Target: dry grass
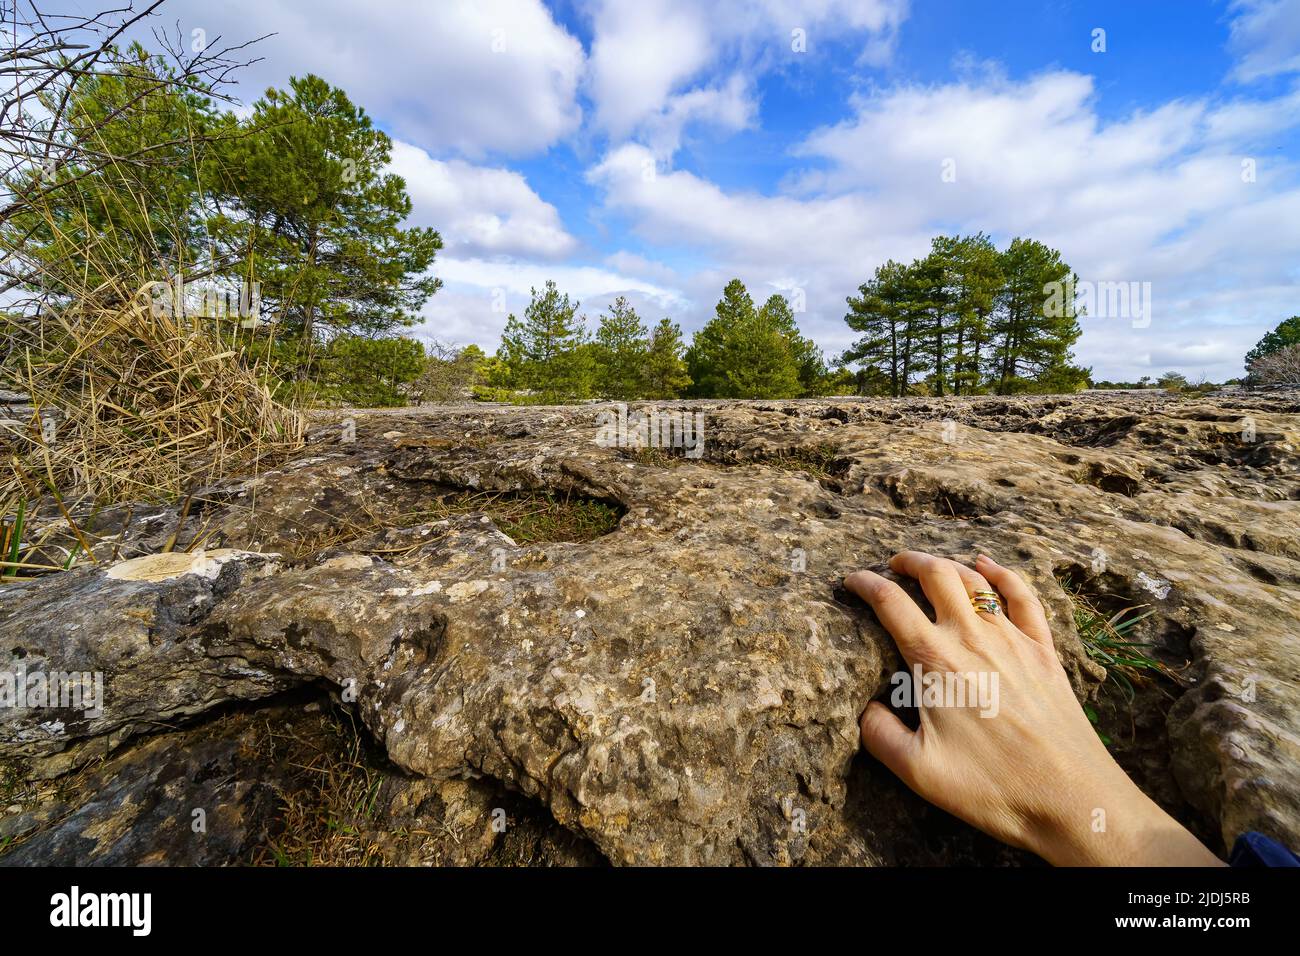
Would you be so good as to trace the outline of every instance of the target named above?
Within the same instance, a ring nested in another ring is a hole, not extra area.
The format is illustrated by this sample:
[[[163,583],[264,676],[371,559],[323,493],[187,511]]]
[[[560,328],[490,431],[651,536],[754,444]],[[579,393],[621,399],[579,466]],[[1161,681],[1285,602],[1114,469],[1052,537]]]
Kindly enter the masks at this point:
[[[71,513],[86,502],[147,501],[179,497],[180,492],[254,466],[263,456],[300,446],[304,428],[302,417],[272,400],[263,372],[245,364],[239,351],[226,346],[206,321],[155,309],[143,292],[117,306],[76,304],[60,311],[46,310],[37,332],[9,355],[8,384],[27,393],[35,410],[28,420],[0,425],[0,443],[7,453],[0,467],[0,516],[6,517],[4,571],[53,571],[18,558],[34,549],[30,542],[19,542],[22,520],[31,526],[39,502],[48,516],[60,514],[80,541],[80,550],[95,558]]]
[[[288,761],[304,785],[282,794],[282,827],[252,859],[255,865],[294,866],[375,866],[384,863],[379,845],[373,840],[375,805],[382,778],[367,764],[361,735],[347,713],[335,711],[323,718],[325,734],[299,734],[292,728],[274,727],[268,722],[256,748],[274,761]]]
[[[639,448],[635,449],[620,449],[621,456],[642,465],[652,467],[671,467],[680,466],[690,460],[680,453],[674,454],[672,450],[660,448]]]
[[[78,308],[46,315],[37,345],[22,356],[19,386],[29,394],[37,413],[23,426],[7,428],[18,447],[0,494],[42,483],[47,488],[74,489],[96,500],[146,500],[173,495],[183,486],[210,482],[249,462],[269,447],[298,444],[304,431],[301,417],[274,402],[258,369],[245,367],[237,351],[228,347],[199,320],[154,313],[149,299],[138,295],[123,306]],[[43,417],[53,418],[54,425],[42,428]]]
[[[615,530],[620,519],[620,511],[605,502],[588,498],[539,492],[507,493],[484,492],[449,496],[441,501],[430,515],[435,520],[456,515],[480,512],[488,514],[502,531],[518,544],[561,542],[588,542]]]
[[[812,447],[791,449],[783,453],[764,460],[761,463],[789,472],[804,472],[819,480],[829,480],[836,476],[838,452],[834,446],[818,445]]]
[[[232,263],[220,263],[210,236],[203,249],[195,248],[190,202],[158,194],[158,187],[189,173],[198,182],[210,142],[194,132],[174,149],[121,158],[112,143],[133,138],[154,109],[169,110],[176,78],[152,61],[125,62],[114,53],[105,74],[135,85],[130,107],[111,112],[102,123],[66,128],[68,156],[57,164],[62,188],[45,187],[27,165],[11,167],[3,185],[19,200],[11,209],[14,217],[0,233],[0,255],[14,278],[0,323],[0,387],[27,394],[34,409],[17,420],[0,421],[0,518],[11,526],[0,571],[36,573],[58,569],[14,557],[33,554],[36,543],[19,539],[17,513],[24,507],[27,526],[47,528],[60,517],[78,541],[76,559],[98,560],[77,522],[98,506],[127,501],[177,500],[186,491],[249,468],[267,453],[300,445],[305,427],[300,416],[271,399],[269,370],[248,361],[237,322],[219,329],[226,316],[196,314],[206,310],[183,291],[184,283],[218,275]],[[68,96],[95,80],[89,75],[64,77]]]
[[[613,532],[621,519],[621,511],[611,504],[585,496],[544,492],[484,492],[446,493],[427,508],[405,513],[382,515],[363,509],[364,514],[328,535],[302,538],[290,552],[297,558],[305,558],[319,551],[385,530],[406,528],[462,515],[485,514],[517,544],[570,543],[588,542]],[[399,549],[396,553],[410,553],[423,546],[422,542]]]
[[[86,781],[101,764],[103,758],[97,758],[72,771],[51,779],[32,776],[21,759],[0,759],[0,812],[14,805],[29,811],[52,805],[61,809],[38,828],[17,835],[0,838],[0,856],[18,846],[41,830],[72,814],[82,802],[82,796],[86,791]]]

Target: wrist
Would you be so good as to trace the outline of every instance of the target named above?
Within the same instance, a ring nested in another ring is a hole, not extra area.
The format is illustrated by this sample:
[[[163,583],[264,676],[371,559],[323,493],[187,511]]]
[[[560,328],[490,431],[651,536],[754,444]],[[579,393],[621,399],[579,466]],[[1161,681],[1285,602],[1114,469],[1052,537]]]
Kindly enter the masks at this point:
[[[1106,789],[1094,791],[1095,798],[1076,801],[1062,813],[1054,813],[1031,836],[1029,848],[1055,866],[1195,866],[1224,865],[1201,842],[1133,784],[1121,771]]]

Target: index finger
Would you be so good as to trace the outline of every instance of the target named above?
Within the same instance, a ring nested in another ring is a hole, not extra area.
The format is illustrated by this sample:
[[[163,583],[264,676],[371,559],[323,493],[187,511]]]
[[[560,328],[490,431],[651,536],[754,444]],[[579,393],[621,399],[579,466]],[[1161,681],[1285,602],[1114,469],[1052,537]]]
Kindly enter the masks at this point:
[[[894,639],[903,657],[910,663],[917,657],[926,656],[925,649],[931,644],[930,636],[934,631],[934,626],[911,597],[897,584],[869,570],[861,570],[852,573],[844,579],[845,587],[860,597],[870,605],[881,623]]]

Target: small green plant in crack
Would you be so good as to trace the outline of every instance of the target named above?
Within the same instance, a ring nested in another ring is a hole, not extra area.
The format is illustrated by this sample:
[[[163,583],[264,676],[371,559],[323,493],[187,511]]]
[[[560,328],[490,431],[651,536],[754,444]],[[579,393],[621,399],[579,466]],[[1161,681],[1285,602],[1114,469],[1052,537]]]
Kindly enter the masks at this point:
[[[1083,708],[1088,720],[1093,726],[1099,738],[1105,746],[1110,747],[1113,742],[1112,738],[1100,729],[1100,717],[1096,709],[1089,704],[1084,704]]]
[[[1074,622],[1089,658],[1103,666],[1109,679],[1120,691],[1129,705],[1135,701],[1137,687],[1161,678],[1180,684],[1179,676],[1166,665],[1149,654],[1150,643],[1134,640],[1133,633],[1137,625],[1154,614],[1154,609],[1139,613],[1145,605],[1127,606],[1112,614],[1104,612],[1066,578],[1059,582],[1072,601]],[[1096,724],[1095,713],[1089,717]]]

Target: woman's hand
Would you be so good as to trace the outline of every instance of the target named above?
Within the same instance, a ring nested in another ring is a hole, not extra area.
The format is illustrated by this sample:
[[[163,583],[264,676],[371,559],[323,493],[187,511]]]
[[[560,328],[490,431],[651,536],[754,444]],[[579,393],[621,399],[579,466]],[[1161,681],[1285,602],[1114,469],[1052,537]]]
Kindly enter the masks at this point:
[[[952,684],[960,676],[969,688],[983,688],[992,698],[969,694],[964,706],[926,704],[922,687],[912,687],[921,722],[914,733],[884,704],[873,700],[861,718],[861,738],[866,749],[925,799],[1006,843],[1031,850],[1056,865],[1222,865],[1214,855],[1135,786],[1104,747],[1076,699],[1056,653],[1038,595],[1014,572],[981,555],[973,569],[947,559],[907,550],[890,560],[890,569],[918,580],[937,617],[933,624],[901,586],[871,571],[853,572],[844,585],[871,605],[911,669]],[[976,610],[971,601],[976,590],[997,590],[1007,614]]]

